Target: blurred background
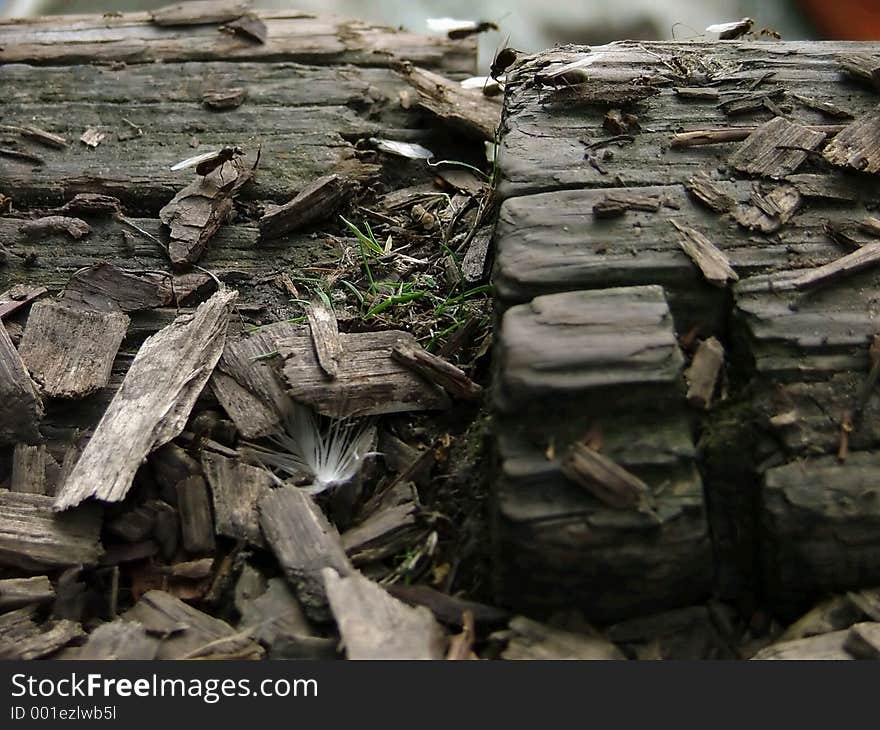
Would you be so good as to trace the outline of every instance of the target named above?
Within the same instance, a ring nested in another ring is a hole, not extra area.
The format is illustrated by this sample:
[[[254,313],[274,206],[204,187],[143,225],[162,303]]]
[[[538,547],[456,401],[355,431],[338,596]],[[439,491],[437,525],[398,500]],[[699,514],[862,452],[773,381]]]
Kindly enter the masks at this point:
[[[708,25],[749,17],[755,19],[755,30],[770,28],[790,40],[833,38],[838,39],[869,40],[880,38],[880,0],[662,0],[481,0],[370,0],[253,0],[254,7],[294,9],[310,12],[330,13],[407,28],[419,32],[428,32],[425,19],[440,17],[496,22],[502,30],[481,37],[481,63],[509,38],[509,45],[524,51],[533,51],[560,43],[576,42],[594,45],[621,39],[683,39],[699,36]],[[21,17],[50,14],[147,10],[169,4],[168,0],[0,0],[0,16]]]

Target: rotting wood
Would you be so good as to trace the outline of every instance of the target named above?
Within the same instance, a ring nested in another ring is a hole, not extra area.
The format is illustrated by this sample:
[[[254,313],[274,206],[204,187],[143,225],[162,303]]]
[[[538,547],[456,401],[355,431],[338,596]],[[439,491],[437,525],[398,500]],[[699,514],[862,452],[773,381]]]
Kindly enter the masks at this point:
[[[704,172],[699,172],[689,178],[685,184],[686,189],[698,200],[712,210],[719,213],[724,213],[730,210],[735,204],[734,200],[728,195]]]
[[[45,444],[34,445],[16,444],[13,452],[12,471],[10,482],[10,491],[14,492],[47,495],[56,484],[50,482],[50,472],[54,466],[56,480],[58,476],[58,466],[47,450]]]
[[[199,176],[189,185],[179,191],[170,202],[159,211],[159,218],[170,230],[168,253],[171,263],[176,266],[195,263],[200,259],[212,237],[226,221],[233,209],[234,196],[241,187],[251,179],[254,170],[246,168],[237,158],[222,165],[205,177]]]
[[[875,90],[880,90],[880,56],[867,53],[851,53],[838,56],[838,61],[840,68],[848,74],[857,79],[867,82],[873,86]]]
[[[287,233],[299,230],[329,217],[335,213],[350,194],[352,185],[338,174],[333,173],[319,178],[300,191],[298,195],[282,206],[271,206],[260,219],[259,223],[261,240],[277,238]]]
[[[781,117],[776,117],[759,127],[744,141],[728,159],[729,165],[744,173],[769,177],[782,177],[793,173],[806,159],[809,153],[818,149],[827,135]]]
[[[245,0],[189,0],[191,1],[163,6],[149,12],[152,22],[160,26],[187,26],[224,23],[240,17],[251,10],[251,4]]]
[[[871,112],[859,117],[839,133],[825,149],[823,154],[825,159],[833,165],[851,168],[862,172],[873,173],[880,172],[880,105]]]
[[[688,384],[687,399],[691,405],[702,410],[706,410],[710,407],[718,378],[724,363],[724,349],[720,342],[713,336],[700,343],[689,368],[685,372],[685,377]]]
[[[48,216],[24,222],[19,228],[20,233],[30,239],[40,239],[59,234],[65,233],[76,241],[91,233],[91,227],[84,221],[78,218],[62,216]]]
[[[18,568],[25,571],[38,571],[50,567],[96,564],[102,551],[99,539],[101,524],[101,510],[97,506],[89,505],[68,514],[57,515],[52,509],[53,498],[42,495],[5,492],[0,491],[0,564]]]
[[[583,443],[574,443],[568,449],[560,465],[563,474],[574,483],[586,489],[601,502],[616,509],[633,509],[642,511],[651,509],[652,503],[650,488],[640,479],[607,457]]]
[[[76,399],[90,395],[108,384],[115,357],[129,326],[130,319],[122,312],[102,312],[69,305],[59,301],[41,300],[32,306],[19,348],[22,360],[43,393],[54,398]]]
[[[16,285],[1,294],[0,295],[0,320],[4,319],[37,299],[49,290],[44,286]]]
[[[442,659],[445,653],[445,635],[429,610],[422,607],[411,607],[394,598],[380,586],[357,572],[342,576],[330,567],[322,571],[330,606],[341,635],[347,658],[353,660],[385,660],[396,659],[419,660]]]
[[[463,371],[442,358],[435,355],[412,343],[402,343],[394,346],[391,351],[393,358],[432,383],[440,387],[454,397],[466,400],[477,400],[481,397],[483,390],[481,386],[473,382]]]
[[[749,93],[735,94],[730,96],[718,104],[718,108],[724,113],[729,116],[733,116],[739,114],[744,114],[765,108],[769,100],[776,99],[781,99],[785,94],[785,88],[780,86]]]
[[[339,371],[339,364],[343,356],[343,350],[341,345],[336,317],[331,308],[319,300],[313,300],[307,308],[307,316],[312,340],[317,358],[321,367],[328,376],[335,378]]]
[[[551,91],[547,100],[552,104],[575,106],[584,105],[611,106],[626,106],[642,102],[651,97],[659,94],[659,89],[646,85],[611,83],[604,83],[600,81],[589,81],[591,82],[568,86],[562,86]]]
[[[152,590],[147,593],[122,617],[126,620],[138,622],[151,635],[159,637],[161,641],[156,653],[156,659],[220,659],[224,658],[259,659],[265,652],[245,634],[236,631],[227,623],[194,608],[164,591]]]
[[[621,660],[626,658],[615,645],[603,637],[578,634],[542,624],[522,616],[517,616],[509,621],[509,629],[494,635],[508,643],[501,655],[506,660]]]
[[[738,281],[739,277],[732,268],[727,258],[705,235],[693,228],[682,225],[673,220],[669,220],[680,234],[679,241],[681,248],[700,270],[707,281],[715,286],[725,287],[728,283]]]
[[[351,415],[363,416],[417,410],[430,410],[447,408],[450,402],[444,392],[394,360],[390,352],[397,345],[415,345],[415,339],[403,331],[390,330],[378,332],[340,334],[340,344],[347,357],[340,363],[336,379],[329,380],[320,366],[309,335],[301,335],[277,341],[277,348],[284,359],[282,373],[288,385],[288,393],[296,400],[307,404],[323,415],[339,417]]]
[[[90,633],[84,645],[79,650],[75,658],[82,660],[155,660],[161,639],[148,635],[144,627],[138,621],[121,619],[121,618],[99,626]]]
[[[215,548],[213,519],[211,509],[211,503],[206,482],[201,476],[191,476],[177,483],[176,488],[183,546],[186,551],[193,555],[213,554]]]
[[[0,444],[10,444],[19,442],[36,443],[40,440],[39,425],[44,412],[42,401],[26,368],[5,327],[0,324]]]
[[[259,503],[259,520],[265,539],[307,614],[316,620],[323,621],[329,617],[322,569],[329,568],[342,575],[348,575],[353,569],[346,555],[337,532],[307,493],[295,487],[281,487],[270,491]]]
[[[75,505],[90,497],[112,502],[122,500],[128,492],[137,469],[149,453],[178,435],[184,428],[190,412],[223,351],[230,308],[238,292],[225,290],[214,295],[191,314],[181,315],[168,326],[145,341],[75,466],[56,497],[55,509],[62,510]]]
[[[281,322],[272,324],[252,333],[228,339],[223,354],[211,379],[211,386],[219,402],[232,419],[242,436],[248,439],[255,439],[277,432],[281,427],[281,417],[290,400],[285,391],[284,384],[267,356],[278,351],[279,344],[287,338],[302,335],[302,329],[288,323]]]
[[[258,547],[265,547],[265,542],[260,527],[258,512],[258,504],[271,490],[273,483],[272,475],[264,468],[249,465],[205,450],[202,455],[202,464],[206,479],[210,486],[214,510],[216,534],[244,541]]]
[[[23,607],[42,604],[52,601],[56,595],[48,576],[42,575],[28,578],[14,578],[0,579],[0,613]]]
[[[105,261],[76,272],[70,279],[63,292],[63,301],[73,303],[98,311],[111,311],[118,310],[129,312],[166,306],[172,303],[173,280],[170,275],[162,276],[153,273],[140,275],[121,269]]]
[[[460,84],[436,73],[407,62],[399,67],[400,75],[418,92],[418,104],[444,121],[475,137],[491,142],[495,136],[495,131],[500,121],[501,107],[497,101],[461,88]]]
[[[793,278],[786,279],[785,284],[796,289],[805,289],[828,283],[855,273],[880,262],[880,243],[875,244],[867,244],[853,252],[828,263],[822,266],[810,269]]]

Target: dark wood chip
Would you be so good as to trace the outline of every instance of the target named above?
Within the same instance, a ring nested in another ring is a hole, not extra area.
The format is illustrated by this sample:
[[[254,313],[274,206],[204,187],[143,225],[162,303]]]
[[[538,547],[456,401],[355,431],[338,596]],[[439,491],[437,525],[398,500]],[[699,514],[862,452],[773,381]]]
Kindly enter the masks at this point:
[[[731,267],[728,259],[705,235],[695,229],[681,225],[673,220],[671,222],[680,235],[679,240],[682,249],[700,270],[707,281],[715,286],[724,287],[729,283],[737,281],[739,277]]]
[[[161,26],[183,26],[224,23],[240,17],[247,13],[251,7],[249,2],[240,0],[189,0],[191,1],[164,6],[150,12],[151,22]]]
[[[271,206],[259,221],[261,240],[268,240],[279,237],[287,233],[299,230],[319,221],[327,219],[335,213],[350,194],[352,185],[338,174],[330,174],[317,179],[304,188],[299,194],[287,203],[280,206]]]
[[[258,547],[265,547],[265,541],[259,525],[258,507],[259,501],[270,492],[273,485],[272,475],[264,468],[250,465],[206,451],[202,455],[202,464],[205,476],[210,486],[214,509],[216,534],[244,541]]]
[[[810,129],[781,117],[776,117],[757,128],[737,149],[728,159],[731,166],[744,173],[769,177],[781,177],[793,173],[806,159],[809,153],[818,149],[825,139],[825,134]]]
[[[880,106],[871,112],[859,117],[838,134],[824,150],[824,156],[827,161],[836,166],[847,167],[863,172],[874,173],[880,172]]]
[[[482,387],[473,381],[460,369],[443,359],[412,343],[402,343],[394,346],[391,351],[394,359],[403,364],[430,382],[440,387],[454,397],[466,400],[478,400],[482,394]]]
[[[315,300],[308,305],[307,316],[311,335],[318,361],[321,367],[328,376],[335,378],[339,371],[339,363],[343,356],[336,317],[332,309],[320,300]]]
[[[233,88],[218,90],[210,90],[203,93],[202,98],[202,102],[208,109],[219,110],[234,109],[240,107],[247,97],[247,90],[242,87],[235,87]]]
[[[688,384],[687,399],[690,404],[697,408],[705,410],[710,407],[720,372],[724,363],[724,348],[714,336],[702,341],[697,349],[690,366],[684,373]]]
[[[246,14],[222,26],[220,30],[263,44],[267,41],[268,31],[265,23],[257,16],[250,14]]]
[[[582,443],[574,443],[568,450],[561,463],[561,470],[571,481],[586,489],[601,502],[616,509],[631,509],[642,510],[649,509],[652,503],[650,488],[640,479],[606,456]]]
[[[0,325],[0,443],[13,444],[18,442],[35,443],[39,440],[39,424],[44,412],[41,398],[26,368],[5,327]]]
[[[91,233],[91,227],[84,221],[78,218],[59,216],[48,216],[39,219],[27,221],[22,223],[19,230],[25,236],[31,239],[40,239],[59,234],[65,233],[76,241]]]

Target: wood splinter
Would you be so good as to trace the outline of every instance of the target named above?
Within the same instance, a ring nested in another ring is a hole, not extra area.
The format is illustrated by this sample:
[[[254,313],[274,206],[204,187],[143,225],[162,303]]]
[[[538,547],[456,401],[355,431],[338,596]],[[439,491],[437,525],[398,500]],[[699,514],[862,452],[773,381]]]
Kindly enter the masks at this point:
[[[476,400],[481,396],[482,387],[474,382],[461,370],[445,360],[432,354],[421,348],[408,343],[401,343],[391,348],[392,357],[396,360],[445,390],[451,395],[466,400]]]
[[[574,443],[561,463],[561,470],[568,479],[585,488],[599,500],[612,508],[644,511],[651,510],[652,498],[649,487],[640,479],[607,457],[581,443]]]
[[[738,281],[739,277],[732,268],[726,256],[704,235],[695,229],[683,226],[670,218],[670,222],[680,234],[680,246],[687,255],[699,268],[708,283],[724,288],[729,282]]]

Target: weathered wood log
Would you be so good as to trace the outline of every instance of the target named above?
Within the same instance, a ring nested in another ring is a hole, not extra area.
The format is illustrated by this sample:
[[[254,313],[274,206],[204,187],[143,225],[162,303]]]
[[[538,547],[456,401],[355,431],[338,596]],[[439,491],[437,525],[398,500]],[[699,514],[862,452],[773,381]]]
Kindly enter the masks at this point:
[[[32,306],[19,348],[22,359],[41,391],[49,397],[75,399],[90,395],[108,384],[114,359],[129,326],[129,318],[121,312],[102,312],[48,300],[41,300]]]
[[[238,294],[233,291],[221,291],[190,315],[183,315],[165,329],[147,340],[139,350],[125,379],[55,500],[55,509],[62,510],[78,504],[88,497],[109,501],[121,501],[130,487],[136,470],[151,451],[168,442],[183,430],[192,408],[223,350],[230,307]]]
[[[340,344],[347,357],[339,363],[338,375],[332,380],[328,379],[320,365],[309,335],[301,335],[284,339],[276,344],[284,360],[282,371],[288,386],[287,392],[296,400],[307,404],[321,414],[339,417],[354,415],[361,416],[417,410],[429,410],[447,408],[450,402],[444,392],[397,362],[392,356],[392,349],[399,344],[414,344],[413,336],[401,331],[390,331],[339,334]]]
[[[347,658],[354,660],[400,659],[417,660],[441,659],[444,655],[445,636],[430,611],[422,607],[411,607],[392,597],[380,586],[357,572],[342,576],[329,566],[322,571],[329,603],[341,635]]]
[[[44,411],[42,401],[18,352],[14,346],[5,327],[0,326],[0,443],[11,444],[21,441],[28,443],[36,443],[39,439],[39,423]]]
[[[147,592],[122,618],[138,623],[150,634],[162,638],[156,653],[156,659],[205,659],[216,658],[259,659],[263,654],[262,648],[246,636],[236,631],[224,621],[210,616],[186,604],[182,601],[163,591],[155,590]]]
[[[0,564],[15,567],[21,570],[33,572],[47,568],[81,564],[94,566],[102,552],[99,536],[101,527],[101,510],[95,506],[89,505],[66,514],[57,514],[52,510],[53,498],[43,495],[14,493],[0,491]]]
[[[263,498],[271,492],[273,481],[271,474],[264,468],[253,466],[206,451],[202,455],[202,464],[206,479],[210,485],[215,517],[215,530],[217,534],[244,541],[258,547],[265,547],[265,541],[260,528],[258,505]]]
[[[81,64],[100,59],[105,62],[120,61],[130,64],[188,60],[225,61],[267,60],[281,58],[302,63],[373,65],[388,65],[398,59],[408,59],[417,64],[468,74],[474,71],[475,43],[474,37],[456,40],[412,33],[359,21],[280,10],[253,11],[267,26],[267,44],[244,43],[218,31],[215,25],[191,25],[157,30],[149,13],[127,13],[114,18],[97,15],[42,19],[29,31],[19,23],[6,20],[0,24],[0,62],[48,65]],[[55,42],[48,44],[40,41],[45,33],[51,34]]]
[[[285,487],[272,490],[259,502],[260,525],[267,541],[286,577],[308,615],[316,620],[326,620],[329,616],[322,569],[330,568],[342,576],[348,575],[353,570],[342,546],[338,533],[307,493],[294,487]]]
[[[43,575],[29,578],[10,578],[0,580],[0,613],[22,607],[38,605],[52,601],[56,594],[48,577]]]

